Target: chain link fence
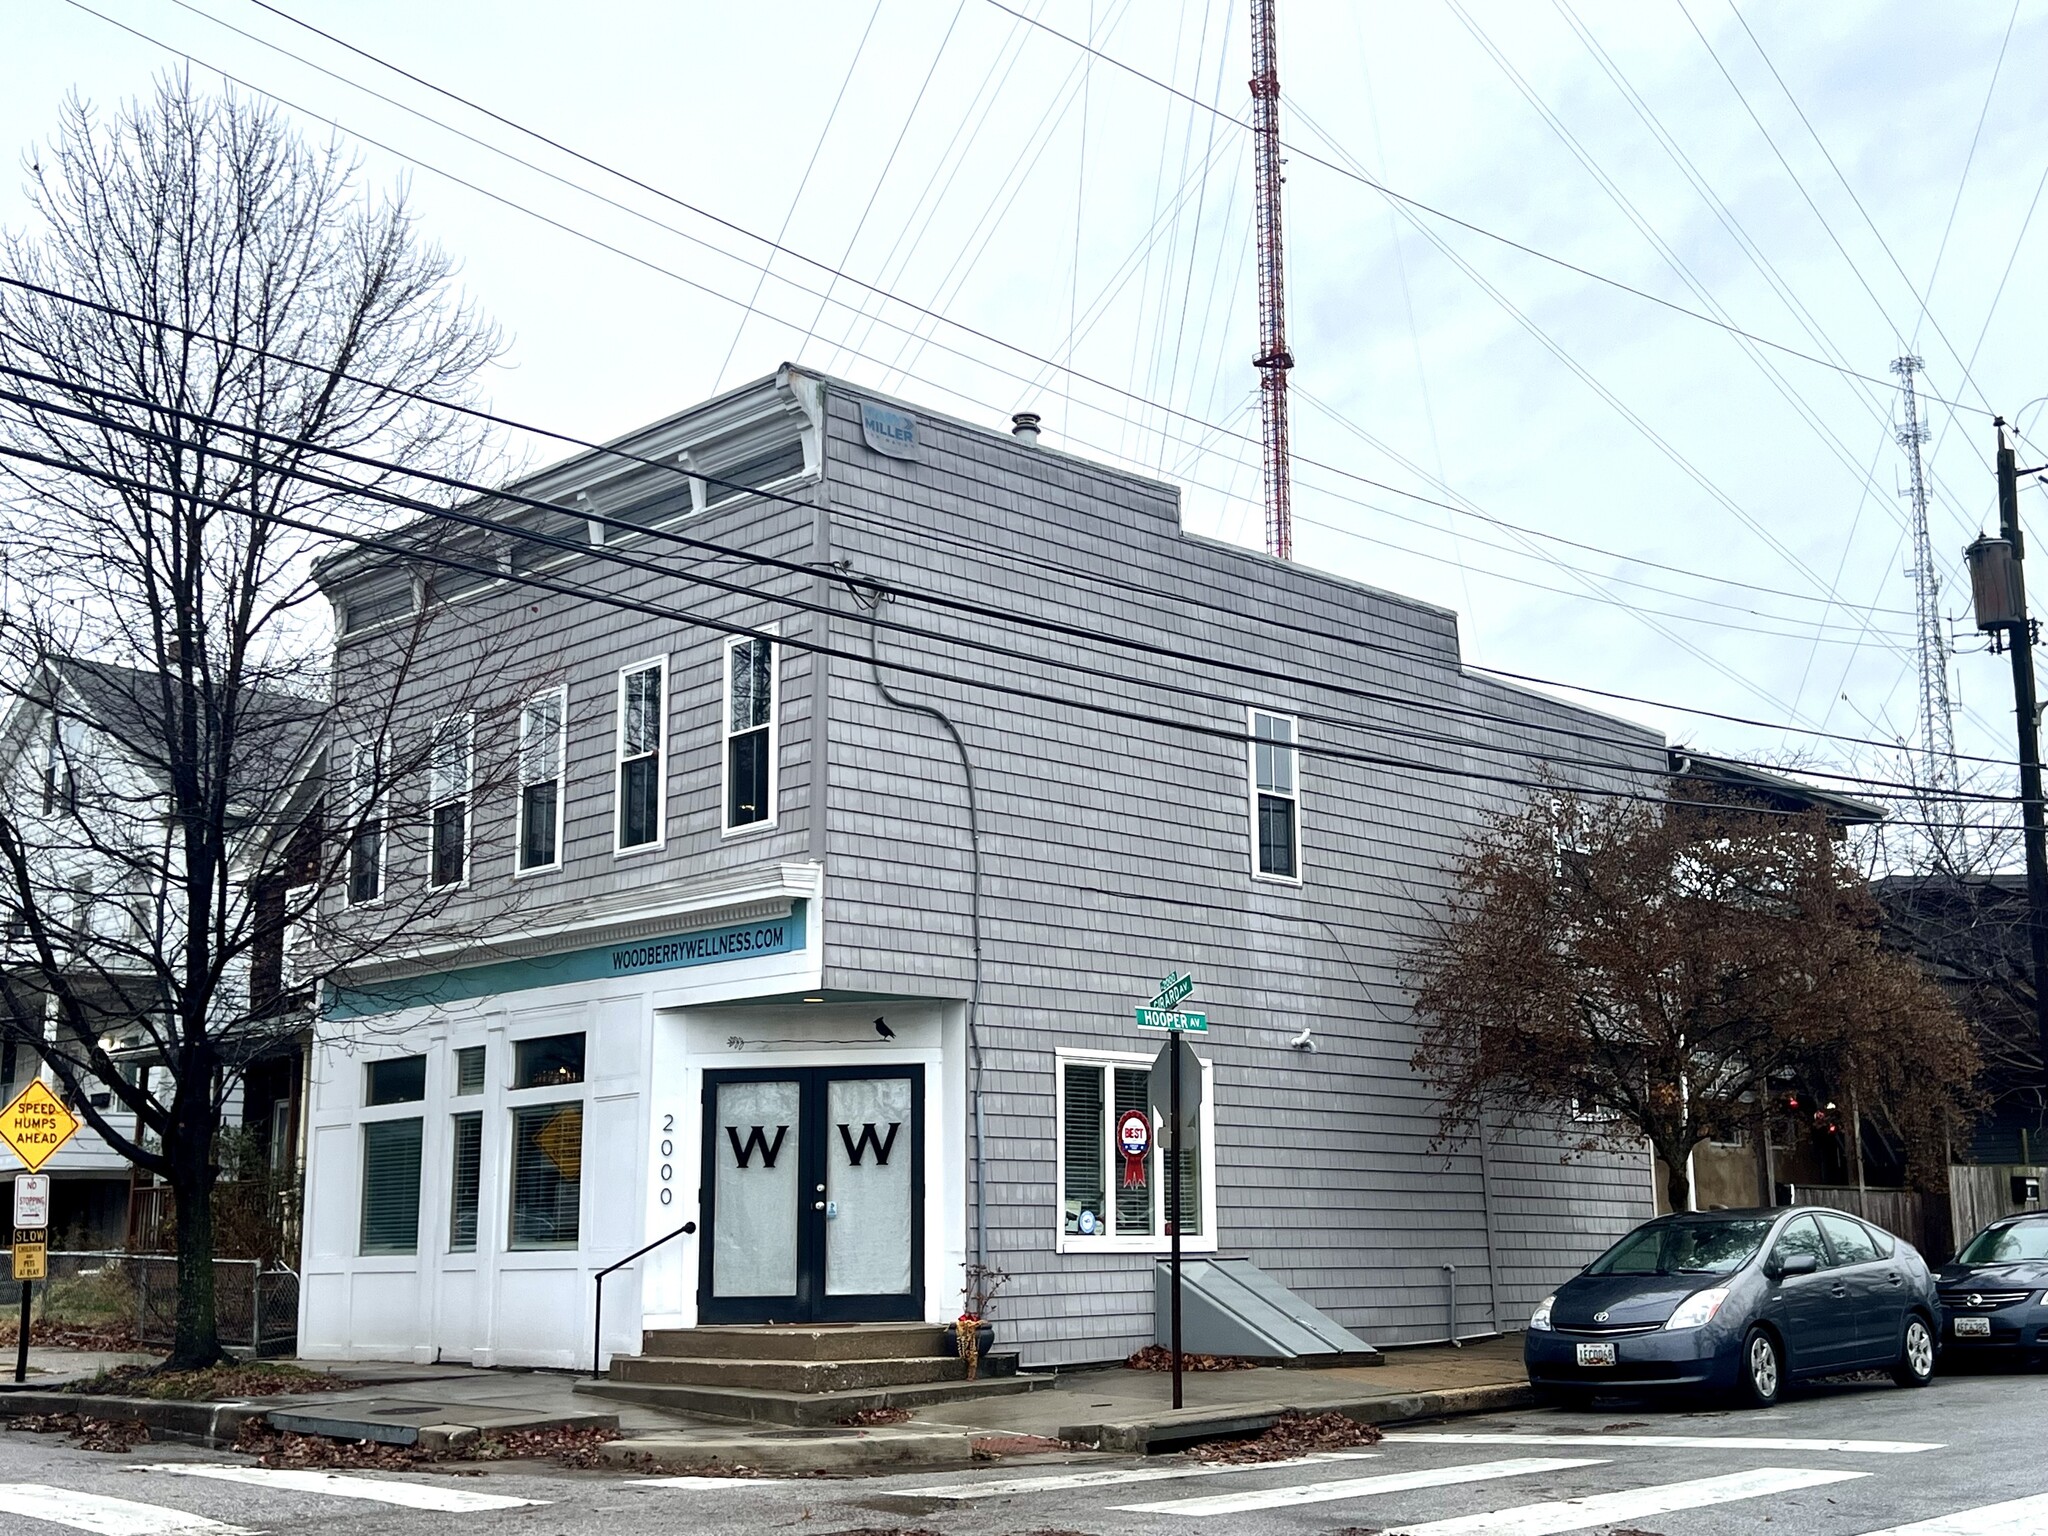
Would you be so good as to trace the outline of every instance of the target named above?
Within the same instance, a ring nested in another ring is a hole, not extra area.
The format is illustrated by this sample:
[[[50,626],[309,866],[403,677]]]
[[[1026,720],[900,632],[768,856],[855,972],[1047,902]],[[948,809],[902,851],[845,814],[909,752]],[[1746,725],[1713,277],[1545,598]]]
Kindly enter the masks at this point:
[[[139,1347],[169,1347],[174,1335],[177,1288],[176,1256],[115,1251],[54,1251],[48,1254],[48,1275],[33,1297],[36,1321],[116,1333],[131,1333]],[[223,1347],[260,1357],[291,1354],[295,1350],[300,1277],[289,1269],[267,1268],[257,1260],[216,1259],[214,1267],[218,1329]]]

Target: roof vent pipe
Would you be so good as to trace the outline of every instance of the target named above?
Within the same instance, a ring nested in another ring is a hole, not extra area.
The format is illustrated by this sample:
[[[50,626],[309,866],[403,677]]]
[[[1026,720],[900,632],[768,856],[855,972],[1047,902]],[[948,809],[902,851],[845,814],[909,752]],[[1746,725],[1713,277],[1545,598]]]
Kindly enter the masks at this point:
[[[1014,414],[1012,418],[1012,430],[1015,437],[1028,444],[1037,444],[1040,434],[1041,415],[1035,412],[1023,411]]]

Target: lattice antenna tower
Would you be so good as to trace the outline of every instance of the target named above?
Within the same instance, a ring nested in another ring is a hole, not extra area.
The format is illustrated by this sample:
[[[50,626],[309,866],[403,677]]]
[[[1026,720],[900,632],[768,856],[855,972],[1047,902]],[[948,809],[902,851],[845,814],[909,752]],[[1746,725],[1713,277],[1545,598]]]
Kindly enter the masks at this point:
[[[1265,509],[1265,545],[1267,553],[1281,559],[1292,559],[1291,474],[1288,415],[1288,371],[1294,365],[1285,334],[1281,192],[1283,181],[1280,136],[1274,0],[1252,0],[1253,74],[1252,78],[1255,192],[1260,320],[1259,352],[1254,361],[1261,380]]]
[[[1901,381],[1903,423],[1895,434],[1906,454],[1910,473],[1911,530],[1913,553],[1910,574],[1914,583],[1923,761],[1919,778],[1929,795],[1928,822],[1937,841],[1945,845],[1956,824],[1954,730],[1948,668],[1948,646],[1939,605],[1940,579],[1932,556],[1928,517],[1928,499],[1922,452],[1930,433],[1918,414],[1915,374],[1925,369],[1922,359],[1908,354],[1891,362],[1891,370]]]

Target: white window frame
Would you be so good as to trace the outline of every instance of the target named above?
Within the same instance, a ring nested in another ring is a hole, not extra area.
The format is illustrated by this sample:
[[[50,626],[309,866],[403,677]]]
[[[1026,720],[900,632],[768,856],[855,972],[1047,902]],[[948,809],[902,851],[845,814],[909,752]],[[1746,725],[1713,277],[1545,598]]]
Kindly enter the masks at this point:
[[[1084,1235],[1064,1231],[1065,1145],[1065,1074],[1069,1065],[1114,1069],[1151,1066],[1157,1055],[1057,1047],[1055,1051],[1055,1124],[1053,1227],[1058,1253],[1105,1253],[1164,1254],[1171,1251],[1171,1237],[1163,1231],[1145,1235],[1113,1234]],[[1196,1055],[1204,1080],[1199,1120],[1203,1158],[1201,1184],[1201,1233],[1182,1236],[1182,1253],[1215,1253],[1218,1249],[1216,1226],[1216,1147],[1213,1119],[1214,1100],[1214,1063]],[[1167,1200],[1164,1129],[1155,1121],[1151,1159],[1155,1206],[1163,1229]],[[1105,1184],[1114,1179],[1116,1151],[1110,1144],[1111,1129],[1106,1119],[1114,1112],[1114,1093],[1104,1093]],[[1106,1190],[1106,1213],[1113,1223],[1114,1194]],[[1193,1051],[1185,1040],[1182,1049]]]
[[[618,669],[615,691],[615,739],[611,791],[614,858],[633,857],[663,850],[666,840],[668,769],[672,734],[668,722],[673,698],[669,685],[669,656],[663,654],[642,659]],[[627,678],[650,669],[657,669],[660,687],[659,742],[655,753],[657,790],[654,840],[629,846],[622,843],[624,807],[622,781],[627,713]]]
[[[567,686],[561,684],[537,692],[522,702],[520,709],[514,836],[512,857],[514,879],[561,871],[564,859],[567,710]],[[556,733],[553,781],[555,785],[553,859],[550,863],[527,866],[521,863],[526,843],[525,790],[531,786],[547,780],[526,778],[526,765],[529,713],[535,705],[552,694],[556,701]]]
[[[379,806],[383,798],[375,782],[381,773],[380,765],[385,757],[383,741],[356,744],[350,747],[349,772],[349,841],[344,872],[344,904],[351,908],[374,907],[382,903],[388,885],[390,821],[388,805]],[[360,901],[355,898],[356,847],[362,831],[362,824],[373,810],[378,829],[376,894]],[[369,759],[372,790],[366,797],[363,786],[362,761],[366,753]]]
[[[473,713],[466,712],[437,724],[429,749],[427,827],[427,882],[430,890],[449,892],[465,889],[470,881],[476,819],[474,745],[475,722]],[[459,800],[463,805],[462,866],[459,878],[446,884],[436,883],[436,818],[441,807]],[[461,782],[458,794],[442,794],[439,782],[443,738],[452,728],[461,734]]]
[[[1246,721],[1247,743],[1246,767],[1248,800],[1250,869],[1254,880],[1293,886],[1302,885],[1305,866],[1302,806],[1301,739],[1298,718],[1277,710],[1254,705],[1247,707]],[[1295,872],[1291,875],[1268,872],[1261,868],[1259,815],[1261,790],[1258,779],[1258,722],[1262,719],[1286,723],[1289,731],[1289,749],[1292,755],[1293,789],[1287,797],[1293,805],[1293,848]]]
[[[770,647],[769,670],[770,706],[767,724],[767,813],[764,819],[734,827],[729,822],[731,787],[731,742],[736,733],[732,726],[732,661],[734,652],[742,643],[752,643],[756,637],[743,635],[728,636],[721,649],[719,817],[722,838],[744,837],[773,829],[777,824],[779,808],[780,708],[783,696],[780,675],[782,652],[777,625],[759,626],[759,634],[767,639]]]

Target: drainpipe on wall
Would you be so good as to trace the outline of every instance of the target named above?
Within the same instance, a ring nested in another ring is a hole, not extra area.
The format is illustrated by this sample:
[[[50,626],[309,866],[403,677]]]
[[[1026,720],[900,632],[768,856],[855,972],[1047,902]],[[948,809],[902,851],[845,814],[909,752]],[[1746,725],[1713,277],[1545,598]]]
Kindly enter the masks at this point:
[[[964,739],[954,722],[939,707],[902,698],[885,684],[879,662],[879,641],[875,621],[887,594],[875,594],[869,613],[869,650],[874,685],[884,701],[896,708],[925,716],[936,722],[950,738],[961,763],[966,788],[971,861],[970,922],[971,926],[972,980],[966,1021],[969,1058],[969,1095],[972,1122],[973,1212],[975,1264],[985,1271],[987,1264],[985,1205],[986,1174],[982,1052],[978,1031],[978,1012],[982,988],[983,960],[981,907],[982,889],[982,861],[978,819],[978,793],[972,764]]]

